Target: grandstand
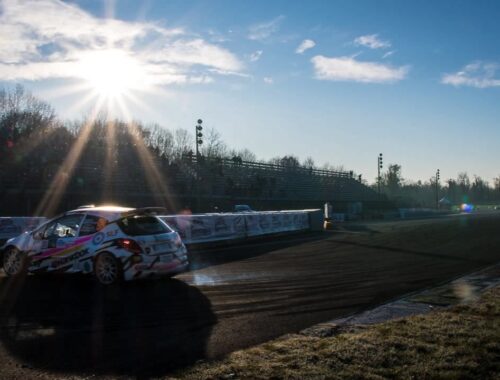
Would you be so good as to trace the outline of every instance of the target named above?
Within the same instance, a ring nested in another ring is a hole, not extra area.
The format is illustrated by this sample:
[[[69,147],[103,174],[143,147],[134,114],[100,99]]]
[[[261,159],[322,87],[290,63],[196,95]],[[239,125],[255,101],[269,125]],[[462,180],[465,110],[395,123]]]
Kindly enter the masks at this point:
[[[211,211],[216,207],[222,211],[230,211],[234,204],[245,203],[257,209],[317,208],[327,201],[332,203],[337,211],[347,211],[352,203],[362,203],[365,210],[388,207],[387,199],[353,178],[352,172],[341,172],[245,161],[238,158],[209,158],[186,155],[180,159],[172,161],[156,156],[153,161],[163,178],[167,193],[162,196],[170,198],[177,209],[188,207],[194,211]],[[158,202],[155,192],[161,191],[151,187],[139,158],[132,155],[120,155],[119,159],[109,162],[104,161],[95,154],[87,154],[68,176],[69,180],[59,207],[59,211],[87,203],[113,202],[135,206],[152,205]],[[49,163],[42,165],[31,163],[23,166],[13,165],[0,167],[0,196],[2,214],[20,215],[33,213],[57,172],[60,162]]]

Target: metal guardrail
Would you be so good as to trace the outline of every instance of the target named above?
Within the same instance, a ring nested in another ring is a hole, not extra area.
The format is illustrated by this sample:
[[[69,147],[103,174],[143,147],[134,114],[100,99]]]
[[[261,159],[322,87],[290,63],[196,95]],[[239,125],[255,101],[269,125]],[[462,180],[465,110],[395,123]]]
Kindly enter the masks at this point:
[[[252,169],[256,169],[268,171],[289,172],[299,172],[305,174],[320,176],[348,178],[352,178],[352,173],[350,172],[335,171],[312,168],[307,168],[300,166],[295,166],[279,165],[268,163],[259,162],[243,161],[225,158],[209,158],[203,157],[199,160],[194,156],[190,157],[186,156],[187,160],[194,164],[200,163],[201,164],[214,164],[233,168]]]

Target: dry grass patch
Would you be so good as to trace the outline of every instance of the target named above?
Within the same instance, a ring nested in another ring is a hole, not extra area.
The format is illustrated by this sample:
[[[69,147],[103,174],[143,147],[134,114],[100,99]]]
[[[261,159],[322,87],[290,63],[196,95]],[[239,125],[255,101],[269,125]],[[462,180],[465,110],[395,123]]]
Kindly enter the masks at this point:
[[[300,335],[291,335],[248,349],[235,352],[222,361],[203,363],[175,374],[176,377],[191,379],[257,379],[286,378],[295,379],[314,378],[323,379],[364,378],[369,379],[392,378],[444,378],[448,379],[467,378],[500,378],[500,286],[488,291],[474,304],[457,306],[447,310],[388,322],[363,328],[358,331],[324,338]]]

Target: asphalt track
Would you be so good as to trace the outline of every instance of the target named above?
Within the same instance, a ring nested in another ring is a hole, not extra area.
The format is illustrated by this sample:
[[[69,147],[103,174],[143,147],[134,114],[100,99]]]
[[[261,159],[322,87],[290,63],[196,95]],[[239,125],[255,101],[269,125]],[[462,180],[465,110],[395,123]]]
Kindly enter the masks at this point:
[[[434,285],[500,261],[500,213],[492,214],[465,215],[415,221],[348,224],[334,232],[304,234],[211,249],[191,248],[192,271],[168,280],[137,281],[105,289],[86,276],[31,276],[15,281],[0,275],[0,378],[23,378],[61,376],[161,376],[194,363],[199,360],[217,358],[238,349],[261,343],[284,334],[298,331],[314,324],[351,314],[419,289]]]

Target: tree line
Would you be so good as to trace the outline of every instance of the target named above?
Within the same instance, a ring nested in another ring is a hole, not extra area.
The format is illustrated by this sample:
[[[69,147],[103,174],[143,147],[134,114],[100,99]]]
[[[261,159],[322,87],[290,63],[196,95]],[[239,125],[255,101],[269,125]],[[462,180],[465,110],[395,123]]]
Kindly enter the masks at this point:
[[[64,154],[82,133],[85,126],[92,123],[90,144],[98,146],[104,142],[120,146],[128,143],[130,131],[129,125],[122,121],[116,120],[112,122],[108,121],[106,115],[99,115],[94,120],[60,121],[51,105],[35,97],[24,89],[20,84],[13,89],[0,89],[0,164],[10,163],[24,159],[27,153],[31,153],[35,150],[44,157],[50,157]],[[142,140],[154,155],[170,162],[178,161],[187,155],[193,155],[194,139],[193,133],[183,128],[168,130],[157,124],[144,125],[139,122],[134,122],[134,131],[138,131]],[[253,152],[246,148],[238,149],[230,148],[224,141],[220,133],[215,128],[205,128],[200,152],[202,156],[210,158],[236,158],[241,161],[268,163],[288,167],[318,168],[313,159],[309,156],[301,162],[297,156],[293,155],[278,156],[267,160],[259,159]],[[335,166],[326,162],[321,168],[326,170],[345,171],[343,165]],[[114,135],[108,136],[111,123]]]
[[[85,134],[87,142],[82,149],[78,164],[94,165],[108,161],[137,162],[135,150],[138,144],[144,145],[154,158],[170,165],[174,165],[193,153],[194,141],[194,134],[183,128],[172,130],[165,129],[158,124],[144,125],[138,122],[128,123],[117,120],[111,122],[103,115],[91,120],[65,121],[60,120],[51,105],[37,98],[18,85],[14,89],[0,89],[0,172],[4,181],[10,178],[17,180],[20,173],[26,178],[34,179],[45,175],[43,169],[52,167],[57,168],[70,153],[72,148]],[[201,153],[204,157],[236,159],[240,161],[264,162],[291,168],[323,169],[346,172],[344,166],[327,163],[319,167],[312,158],[308,157],[302,161],[294,155],[277,156],[268,160],[260,160],[251,150],[230,148],[223,140],[221,134],[213,128],[205,128]],[[401,166],[393,163],[382,176],[380,183],[381,191],[399,206],[414,207],[429,207],[435,205],[436,195],[435,177],[425,181],[412,181],[403,179]],[[439,184],[438,198],[445,197],[455,204],[466,202],[486,203],[500,201],[500,174],[491,184],[477,175],[470,176],[466,173],[459,173],[456,179],[447,179]],[[378,190],[378,180],[370,184],[363,180],[366,185]],[[358,178],[355,172],[352,177]]]
[[[387,171],[383,172],[381,176],[380,183],[381,192],[385,194],[400,207],[436,207],[436,197],[439,201],[444,198],[455,205],[464,203],[481,204],[493,204],[500,203],[500,175],[494,178],[492,184],[477,175],[470,176],[465,172],[459,172],[456,178],[450,178],[436,182],[436,177],[432,177],[425,181],[417,181],[405,180],[402,175],[402,169],[401,165],[395,164],[389,164]],[[379,190],[377,181],[371,185],[374,189]]]

